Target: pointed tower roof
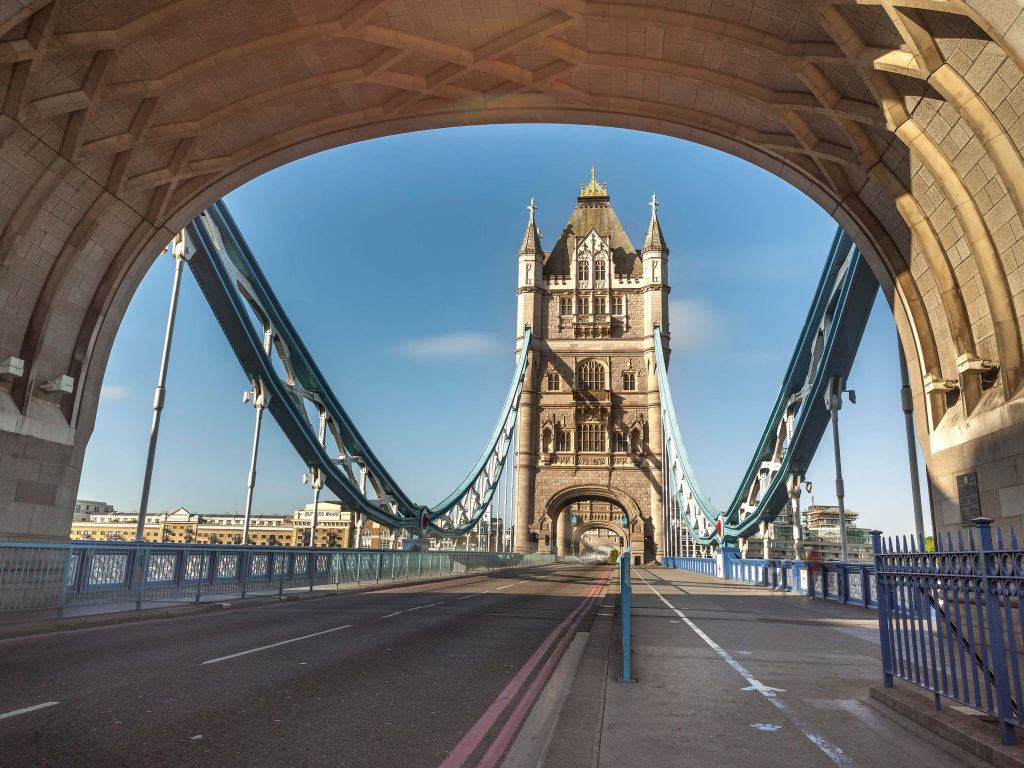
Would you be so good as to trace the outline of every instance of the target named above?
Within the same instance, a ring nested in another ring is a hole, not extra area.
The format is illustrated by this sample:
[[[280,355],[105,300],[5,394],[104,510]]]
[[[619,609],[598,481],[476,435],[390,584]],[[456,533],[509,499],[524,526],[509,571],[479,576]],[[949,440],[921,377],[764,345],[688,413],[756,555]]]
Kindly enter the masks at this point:
[[[529,219],[518,254],[521,256],[528,254],[539,254],[543,256],[543,249],[541,243],[541,236],[535,222],[535,211],[537,207],[533,198],[528,206],[529,214]]]
[[[641,253],[656,250],[668,253],[669,250],[663,236],[657,214],[657,207],[661,204],[657,202],[656,195],[652,194],[652,198],[649,204],[652,210],[651,218],[643,247]]]
[[[569,240],[571,236],[583,238],[593,229],[601,236],[608,238],[615,274],[625,274],[638,277],[642,274],[641,260],[610,203],[607,184],[600,184],[596,178],[596,170],[592,168],[590,183],[581,185],[576,207],[573,211],[557,242],[545,260],[544,273],[548,275],[569,275]]]

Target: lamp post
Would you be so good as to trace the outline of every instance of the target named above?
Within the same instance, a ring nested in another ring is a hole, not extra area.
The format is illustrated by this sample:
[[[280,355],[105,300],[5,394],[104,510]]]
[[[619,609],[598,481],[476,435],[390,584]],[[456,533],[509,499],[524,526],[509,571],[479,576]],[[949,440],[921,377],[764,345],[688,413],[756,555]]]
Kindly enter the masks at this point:
[[[248,403],[251,397],[256,414],[255,425],[250,467],[248,478],[242,537],[242,544],[246,546],[249,542],[249,531],[250,527],[253,497],[263,412],[269,403],[270,397],[260,381],[254,379],[251,392],[247,390],[243,395],[243,403]],[[265,349],[269,347],[270,330],[265,337]]]
[[[831,416],[836,472],[836,491],[839,516],[839,525],[841,552],[841,561],[848,562],[848,549],[844,500],[844,486],[842,472],[838,421],[838,415],[842,405],[842,397],[844,393],[848,394],[851,404],[856,404],[856,394],[854,390],[848,390],[844,388],[844,380],[840,377],[831,377],[828,383],[828,390],[825,396],[826,407],[829,411]]]
[[[182,270],[185,262],[191,258],[192,249],[186,246],[183,233],[179,233],[172,242],[171,253],[175,261],[171,295],[160,366],[154,398],[152,423],[135,537],[135,541],[142,541],[144,537],[145,525],[161,417],[165,397],[168,366],[178,303]]]
[[[913,398],[910,386],[908,368],[906,358],[901,344],[897,341],[901,378],[901,403],[904,416],[911,484],[914,517],[919,546],[923,549],[924,545],[925,533],[916,446],[913,412]]]
[[[319,468],[312,467],[308,475],[303,475],[303,484],[311,483],[313,496],[313,508],[312,513],[310,542],[309,546],[314,548],[317,546],[316,539],[316,532],[318,521],[318,509],[320,492],[322,487],[322,480]]]

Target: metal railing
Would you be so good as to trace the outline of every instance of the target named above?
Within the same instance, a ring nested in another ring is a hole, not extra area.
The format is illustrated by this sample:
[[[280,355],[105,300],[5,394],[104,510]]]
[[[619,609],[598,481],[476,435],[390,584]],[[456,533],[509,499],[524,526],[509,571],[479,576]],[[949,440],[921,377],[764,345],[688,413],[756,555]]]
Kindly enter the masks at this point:
[[[147,601],[200,602],[205,599],[271,594],[330,585],[370,583],[494,571],[553,563],[559,559],[555,555],[448,551],[424,552],[172,544],[72,542],[64,545],[0,544],[0,612],[55,608],[60,613],[68,607],[133,602],[138,609]]]
[[[1023,697],[1019,654],[1024,615],[1019,596],[1024,585],[1024,554],[1011,528],[1007,541],[997,528],[993,542],[992,520],[978,517],[965,542],[963,536],[936,538],[936,551],[928,552],[912,538],[882,539],[880,532],[873,532],[878,588],[878,613],[884,686],[891,688],[896,677],[932,692],[937,709],[943,697],[997,717],[1004,744],[1015,743],[1017,727],[1024,727],[1020,703]]]
[[[877,590],[875,579],[875,565],[871,562],[850,562],[746,559],[725,551],[718,558],[663,558],[664,566],[704,575],[713,576],[784,592],[792,592],[833,602],[870,607],[876,607]]]

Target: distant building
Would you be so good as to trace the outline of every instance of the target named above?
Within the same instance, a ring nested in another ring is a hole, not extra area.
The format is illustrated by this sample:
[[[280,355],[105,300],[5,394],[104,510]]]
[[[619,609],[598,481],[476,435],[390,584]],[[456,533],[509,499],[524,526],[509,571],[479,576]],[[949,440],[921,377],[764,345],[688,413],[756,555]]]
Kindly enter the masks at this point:
[[[801,559],[840,560],[841,552],[838,505],[812,505],[805,510],[802,528]],[[792,517],[787,508],[769,527],[770,532],[769,555],[771,559],[792,559],[794,555],[794,542]],[[845,514],[849,560],[869,560],[873,558],[870,530],[855,526],[860,514],[847,508]],[[763,540],[758,536],[749,538],[747,545],[748,556],[756,558],[761,557],[763,552]]]
[[[77,500],[75,507],[73,519],[77,521],[86,519],[93,515],[113,515],[115,511],[113,505],[107,503],[102,501],[82,500]]]
[[[147,515],[143,541],[170,543],[241,544],[244,525],[244,515],[202,515],[180,506],[172,511]],[[318,506],[317,547],[398,548],[402,535],[396,537],[393,531],[373,521],[366,521],[361,527],[352,523],[353,513],[336,501],[321,501]],[[119,513],[108,503],[82,500],[78,502],[70,536],[71,540],[112,541],[134,541],[139,513]],[[312,524],[312,503],[290,515],[253,515],[250,519],[249,543],[261,546],[308,546]]]

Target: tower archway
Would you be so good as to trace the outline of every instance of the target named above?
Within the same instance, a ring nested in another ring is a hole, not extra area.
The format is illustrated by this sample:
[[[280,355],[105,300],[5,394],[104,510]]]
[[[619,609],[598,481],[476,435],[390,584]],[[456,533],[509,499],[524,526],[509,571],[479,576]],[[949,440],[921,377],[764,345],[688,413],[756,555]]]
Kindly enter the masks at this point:
[[[195,3],[93,1],[84,15],[77,6],[37,0],[0,12],[6,54],[1,65],[0,186],[0,361],[23,360],[24,373],[0,377],[0,538],[64,539],[111,345],[131,296],[161,247],[200,209],[256,175],[313,152],[374,137],[448,126],[506,122],[560,122],[632,128],[692,140],[749,160],[796,186],[832,214],[865,252],[892,306],[911,373],[920,440],[928,460],[939,527],[959,523],[957,476],[977,472],[983,513],[998,518],[1020,502],[1024,479],[1005,469],[1024,457],[1019,434],[1024,430],[1021,260],[1024,238],[1024,145],[1016,116],[1024,110],[1024,24],[1016,0],[804,3],[797,0],[708,4],[700,11],[621,3],[579,3],[500,8],[484,19],[475,3],[354,0],[343,5],[241,0],[227,10],[211,0],[232,33],[210,36]],[[39,386],[62,376],[74,379],[73,392]]]

